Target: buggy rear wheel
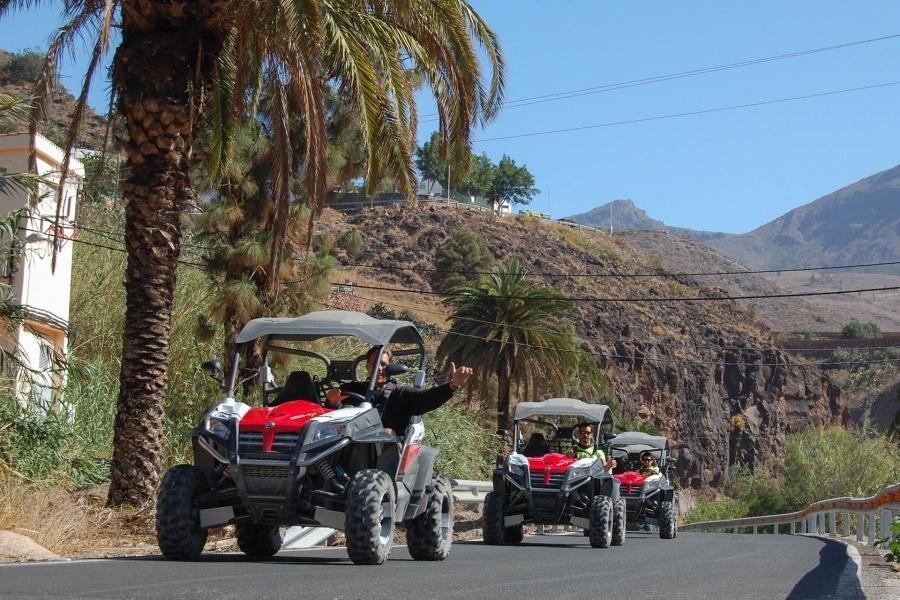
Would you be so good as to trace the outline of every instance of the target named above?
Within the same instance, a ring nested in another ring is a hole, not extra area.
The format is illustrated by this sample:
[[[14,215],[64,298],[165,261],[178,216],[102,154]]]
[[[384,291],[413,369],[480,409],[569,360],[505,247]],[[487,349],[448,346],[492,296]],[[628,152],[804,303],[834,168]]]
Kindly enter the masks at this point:
[[[158,492],[156,508],[156,530],[158,545],[163,555],[170,559],[183,560],[196,560],[201,554],[208,537],[208,529],[199,527],[199,515],[194,505],[194,499],[199,495],[208,491],[208,484],[204,475],[198,468],[192,465],[178,465],[171,468],[165,473]]]
[[[671,500],[660,502],[660,509],[658,518],[659,532],[660,539],[672,539],[677,535],[676,526],[676,519],[674,503]]]
[[[613,512],[612,500],[607,496],[598,495],[593,498],[590,510],[590,524],[589,539],[592,547],[597,548],[606,548],[610,546],[612,540]]]
[[[283,541],[279,525],[269,525],[250,523],[236,524],[236,538],[239,549],[248,556],[262,558],[274,556],[280,549]]]
[[[371,565],[383,563],[388,557],[392,548],[394,528],[395,489],[391,478],[383,471],[376,469],[369,469],[358,472],[350,483],[347,498],[345,516],[345,532],[348,555],[354,563]]]
[[[433,480],[432,491],[427,497],[425,510],[422,514],[407,522],[407,544],[410,555],[416,560],[440,561],[445,559],[449,556],[452,544],[453,530],[453,500],[451,483],[446,477],[438,476]]]
[[[620,497],[614,504],[612,534],[611,544],[614,546],[620,546],[624,543],[626,535],[626,502],[624,498]]]

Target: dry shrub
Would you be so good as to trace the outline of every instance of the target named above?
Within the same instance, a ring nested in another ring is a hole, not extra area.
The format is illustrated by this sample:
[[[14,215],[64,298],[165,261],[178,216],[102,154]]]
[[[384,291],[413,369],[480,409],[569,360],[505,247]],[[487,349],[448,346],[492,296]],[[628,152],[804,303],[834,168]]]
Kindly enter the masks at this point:
[[[0,529],[7,529],[27,536],[45,548],[60,555],[69,555],[89,552],[123,545],[120,540],[132,535],[134,531],[125,531],[122,515],[102,506],[104,495],[74,494],[62,488],[27,483],[11,475],[0,475]],[[133,522],[127,529],[138,529]]]

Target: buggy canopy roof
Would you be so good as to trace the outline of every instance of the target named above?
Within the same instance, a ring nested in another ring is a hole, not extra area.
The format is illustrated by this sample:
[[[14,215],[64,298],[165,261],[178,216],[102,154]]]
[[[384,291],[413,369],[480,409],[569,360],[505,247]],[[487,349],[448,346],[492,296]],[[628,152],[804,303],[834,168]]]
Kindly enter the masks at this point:
[[[526,419],[535,416],[574,416],[583,418],[592,422],[603,422],[610,413],[608,406],[597,404],[590,404],[577,399],[565,398],[554,398],[539,402],[521,402],[516,406],[514,420]]]
[[[391,343],[424,345],[421,335],[415,326],[407,321],[377,319],[363,313],[350,311],[315,311],[300,317],[282,317],[253,319],[246,324],[235,341],[240,344],[252,341],[262,337],[271,336],[281,339],[312,341],[325,337],[340,336],[356,337],[372,345],[379,346]]]
[[[667,438],[660,436],[653,436],[643,432],[622,432],[615,437],[611,443],[611,447],[623,449],[629,452],[636,452],[649,449],[662,450],[667,449],[668,443]]]

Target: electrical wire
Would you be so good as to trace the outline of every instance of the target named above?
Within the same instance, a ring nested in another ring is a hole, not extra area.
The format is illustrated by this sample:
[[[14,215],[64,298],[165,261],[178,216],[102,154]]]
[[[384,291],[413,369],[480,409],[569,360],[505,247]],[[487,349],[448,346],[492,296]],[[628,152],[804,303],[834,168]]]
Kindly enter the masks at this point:
[[[681,302],[704,301],[724,301],[777,298],[809,297],[874,292],[883,292],[900,290],[900,286],[888,286],[886,287],[853,289],[849,290],[834,290],[815,292],[792,292],[780,294],[758,294],[735,296],[662,297],[623,297],[557,296],[488,295],[492,298],[522,300],[540,300],[601,303],[616,302]],[[352,287],[381,291],[450,297],[458,297],[459,293],[438,291],[363,285],[353,283]],[[332,282],[333,286],[351,287],[345,283]]]
[[[529,272],[528,275],[552,278],[576,278],[581,277],[592,278],[629,278],[680,277],[742,275],[799,272],[878,267],[900,265],[900,260],[879,262],[829,266],[805,267],[795,267],[780,269],[771,269],[736,271],[679,272],[671,273],[589,273],[571,273]],[[473,275],[498,275],[498,271],[460,270],[429,268],[375,265],[359,263],[347,263],[345,267],[359,268],[382,271],[401,271],[424,272],[444,274]]]
[[[894,39],[900,37],[900,33],[890,35],[798,51],[732,63],[694,69],[632,80],[534,96],[504,102],[502,106],[505,109],[514,108],[584,96],[690,77],[760,64],[788,59]],[[437,112],[423,115],[423,122],[436,121],[438,116]]]
[[[618,121],[556,129],[476,139],[474,143],[515,139],[586,130],[610,127],[707,114],[803,100],[856,92],[899,85],[900,81],[892,81],[870,85],[789,97],[766,100],[749,103],[675,113]]]

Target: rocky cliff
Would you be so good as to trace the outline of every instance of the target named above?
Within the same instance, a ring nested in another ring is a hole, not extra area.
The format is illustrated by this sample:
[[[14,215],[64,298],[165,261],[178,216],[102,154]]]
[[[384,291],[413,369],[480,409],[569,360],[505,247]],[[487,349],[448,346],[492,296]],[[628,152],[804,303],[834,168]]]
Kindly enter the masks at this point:
[[[611,298],[615,301],[579,302],[578,334],[608,376],[609,384],[627,416],[658,427],[674,442],[682,484],[696,488],[724,483],[733,464],[755,466],[780,453],[785,434],[812,424],[846,423],[847,415],[840,393],[816,367],[799,362],[775,346],[770,331],[749,312],[733,301],[696,301],[697,296],[724,295],[722,289],[672,277],[583,277],[545,279],[545,283],[570,296]],[[454,229],[467,228],[479,232],[496,258],[519,256],[534,273],[665,273],[659,262],[625,239],[570,228],[557,223],[497,216],[444,207],[413,208],[396,206],[342,216],[328,215],[329,229],[339,234],[353,227],[365,236],[365,251],[341,274],[359,283],[430,290],[433,279],[423,270],[433,266],[434,251]],[[444,310],[436,297],[395,292],[360,290],[360,297],[409,307],[417,318],[445,324],[435,313]],[[400,266],[410,270],[377,271],[359,265]],[[674,302],[628,300],[629,298],[679,298]]]

